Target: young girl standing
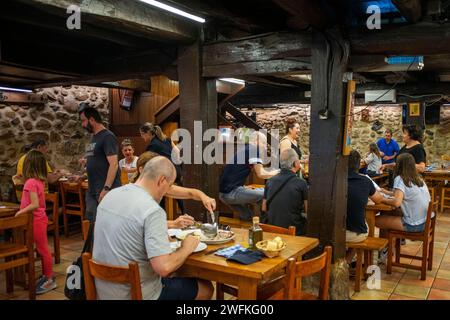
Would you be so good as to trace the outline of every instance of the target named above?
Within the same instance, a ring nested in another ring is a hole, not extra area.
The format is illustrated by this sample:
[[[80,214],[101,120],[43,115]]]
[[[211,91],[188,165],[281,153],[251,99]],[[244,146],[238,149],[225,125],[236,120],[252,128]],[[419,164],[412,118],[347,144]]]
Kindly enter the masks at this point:
[[[53,271],[53,263],[51,254],[48,247],[47,231],[48,219],[45,208],[46,209],[44,185],[47,175],[47,169],[45,156],[40,152],[36,150],[30,150],[25,158],[23,168],[23,174],[25,182],[22,195],[20,209],[15,216],[22,214],[33,214],[33,222],[34,240],[38,253],[42,257],[43,275],[38,281],[36,287],[36,294],[42,294],[47,292],[56,288],[56,283]]]

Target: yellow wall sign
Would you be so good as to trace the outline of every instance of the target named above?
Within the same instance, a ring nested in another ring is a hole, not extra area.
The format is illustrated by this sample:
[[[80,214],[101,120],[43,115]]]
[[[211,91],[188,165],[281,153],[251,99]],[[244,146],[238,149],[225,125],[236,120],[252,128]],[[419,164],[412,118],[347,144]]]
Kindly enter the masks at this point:
[[[421,104],[419,103],[409,103],[409,116],[420,116],[420,110]]]
[[[351,138],[353,119],[353,112],[355,101],[355,94],[356,82],[353,80],[349,80],[347,84],[347,94],[345,114],[345,123],[343,141],[343,149],[342,151],[343,155],[349,155],[351,149],[350,144],[351,146]]]

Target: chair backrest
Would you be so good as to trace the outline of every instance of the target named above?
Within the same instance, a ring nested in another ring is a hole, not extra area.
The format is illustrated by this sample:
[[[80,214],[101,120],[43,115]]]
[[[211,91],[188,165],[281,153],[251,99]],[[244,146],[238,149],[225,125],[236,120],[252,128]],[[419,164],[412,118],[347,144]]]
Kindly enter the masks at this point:
[[[87,300],[97,300],[97,297],[94,278],[97,278],[106,281],[123,284],[130,284],[131,298],[133,300],[142,300],[142,294],[140,282],[140,277],[138,264],[135,262],[130,262],[128,267],[110,266],[112,265],[101,264],[93,260],[91,253],[86,252],[82,254],[83,270],[86,294]]]
[[[84,204],[85,200],[83,193],[83,189],[81,185],[81,183],[61,183],[61,194],[62,206],[64,207],[68,205],[67,200],[67,194],[70,193],[77,194],[79,199],[79,204],[81,208],[84,208]]]
[[[260,226],[264,232],[268,232],[280,234],[291,235],[295,236],[296,234],[296,227],[294,226],[289,226],[289,228],[285,228],[273,225],[267,224],[263,224],[259,223]]]
[[[87,239],[88,234],[90,226],[90,220],[83,220],[82,223],[82,232],[83,240],[86,241]]]
[[[296,279],[302,277],[309,276],[316,273],[321,272],[321,278],[318,298],[321,300],[328,300],[329,280],[331,269],[332,246],[326,246],[323,253],[317,257],[312,259],[298,262],[292,258],[288,260],[286,283],[288,290],[285,290],[285,299],[295,299],[299,292],[296,286]]]
[[[45,198],[46,202],[51,203],[52,207],[52,212],[53,216],[52,219],[55,224],[55,226],[58,226],[59,214],[59,193],[57,192],[53,193],[45,193]]]
[[[33,231],[33,214],[22,214],[15,217],[0,218],[0,230],[11,229],[22,229],[25,234],[24,238],[25,242],[24,244],[32,248],[33,248],[34,244]]]
[[[427,216],[425,224],[424,233],[425,235],[429,235],[434,229],[435,222],[436,218],[436,214],[433,218],[433,211],[434,205],[433,201],[430,201],[428,207],[427,212]]]

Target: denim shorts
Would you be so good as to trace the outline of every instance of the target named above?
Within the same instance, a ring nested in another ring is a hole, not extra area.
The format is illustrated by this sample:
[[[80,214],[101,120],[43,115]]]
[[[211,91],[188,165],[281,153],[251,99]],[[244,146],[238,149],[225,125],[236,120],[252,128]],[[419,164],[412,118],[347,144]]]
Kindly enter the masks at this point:
[[[417,225],[412,225],[408,224],[402,220],[403,227],[406,232],[410,232],[417,233],[423,232],[423,231],[425,227],[425,223],[424,223]]]
[[[163,278],[161,279],[163,286],[160,296],[157,300],[195,300],[198,292],[198,283],[196,278],[190,278],[174,277],[172,278]]]

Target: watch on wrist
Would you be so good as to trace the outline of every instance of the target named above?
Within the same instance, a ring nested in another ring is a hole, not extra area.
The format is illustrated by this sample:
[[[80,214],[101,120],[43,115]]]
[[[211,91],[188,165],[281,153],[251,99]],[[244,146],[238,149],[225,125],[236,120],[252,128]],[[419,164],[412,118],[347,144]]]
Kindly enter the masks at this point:
[[[112,190],[110,189],[112,188],[108,186],[104,186],[103,189],[103,190],[108,191]]]

